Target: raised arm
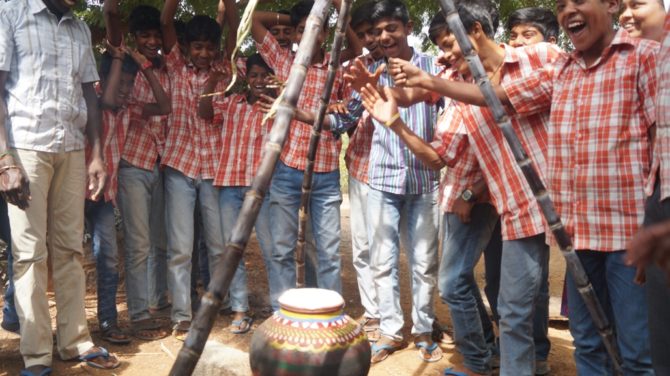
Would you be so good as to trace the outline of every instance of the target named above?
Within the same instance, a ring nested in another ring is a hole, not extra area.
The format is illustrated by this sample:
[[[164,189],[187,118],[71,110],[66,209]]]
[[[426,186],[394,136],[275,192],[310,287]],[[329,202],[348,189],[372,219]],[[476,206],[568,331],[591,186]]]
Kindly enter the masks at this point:
[[[106,0],[103,4],[103,16],[105,24],[107,41],[113,46],[117,47],[121,45],[122,41],[121,23],[121,19],[118,7],[118,0]]]
[[[161,27],[163,39],[163,49],[166,54],[168,54],[177,42],[177,35],[176,30],[174,25],[174,21],[179,3],[179,0],[166,0],[161,13]]]
[[[237,33],[240,21],[235,0],[219,0],[219,9],[224,8],[224,16],[223,18],[227,24],[226,47],[225,45],[226,58],[229,60],[237,43]],[[217,13],[217,22],[219,17]]]
[[[279,24],[286,25],[290,25],[290,16],[284,14],[265,11],[255,11],[252,16],[252,24],[251,31],[252,37],[256,43],[261,43],[269,31],[269,26]]]
[[[156,103],[148,103],[143,106],[142,112],[142,116],[146,118],[153,116],[167,115],[172,112],[171,104],[171,100],[156,75],[155,75],[151,66],[151,62],[143,55],[136,50],[129,49],[127,52],[139,66],[142,73],[148,81],[156,100]]]

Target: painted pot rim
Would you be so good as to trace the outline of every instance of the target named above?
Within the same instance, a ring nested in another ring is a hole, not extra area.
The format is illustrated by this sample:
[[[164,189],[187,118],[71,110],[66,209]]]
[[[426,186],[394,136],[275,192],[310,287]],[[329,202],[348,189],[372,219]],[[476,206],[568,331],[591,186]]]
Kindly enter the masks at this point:
[[[280,307],[285,310],[292,312],[306,314],[323,314],[334,313],[343,310],[345,304],[344,300],[340,294],[331,290],[316,288],[301,288],[299,289],[292,289],[288,290],[281,295],[278,300]]]

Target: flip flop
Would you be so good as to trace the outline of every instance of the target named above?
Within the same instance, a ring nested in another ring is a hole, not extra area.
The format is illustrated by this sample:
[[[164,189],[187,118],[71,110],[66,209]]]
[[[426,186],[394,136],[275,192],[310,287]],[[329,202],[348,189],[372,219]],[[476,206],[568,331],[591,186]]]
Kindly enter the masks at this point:
[[[103,369],[112,369],[116,368],[120,365],[120,361],[113,355],[108,352],[108,350],[103,347],[97,347],[99,350],[91,353],[79,356],[78,359],[81,362],[85,362],[89,366],[94,368]],[[115,361],[111,366],[105,366],[94,362],[91,360],[101,357],[107,361],[110,357],[114,357]]]
[[[132,341],[126,334],[122,332],[118,326],[114,325],[101,331],[101,338],[104,340],[113,344],[128,344]]]
[[[20,376],[47,376],[51,374],[52,373],[52,369],[48,367],[46,367],[38,374],[34,374],[33,372],[29,371],[26,369],[21,370],[20,372]]]
[[[452,368],[446,368],[444,371],[444,375],[447,376],[468,376],[466,373],[458,371],[456,371]]]
[[[389,355],[402,348],[402,344],[398,343],[399,342],[392,341],[392,343],[383,344],[375,343],[371,343],[371,352],[372,354],[371,359],[371,363],[375,364],[384,361]],[[383,354],[380,358],[376,359],[374,357],[379,354]]]
[[[425,341],[415,342],[415,346],[419,349],[419,358],[424,361],[429,363],[436,362],[442,359],[443,355],[441,351],[435,355],[434,351],[440,346],[435,342],[429,343]]]
[[[252,317],[246,316],[239,320],[233,320],[231,324],[231,330],[230,328],[231,333],[236,334],[243,334],[248,332],[251,328],[253,321]],[[238,329],[233,329],[233,328],[237,328]]]

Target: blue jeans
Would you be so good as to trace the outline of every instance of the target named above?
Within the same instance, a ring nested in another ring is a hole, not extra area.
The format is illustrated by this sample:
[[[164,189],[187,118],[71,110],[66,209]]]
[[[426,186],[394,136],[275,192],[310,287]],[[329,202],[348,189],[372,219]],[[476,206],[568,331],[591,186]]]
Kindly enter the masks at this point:
[[[194,239],[194,213],[196,202],[198,203],[203,226],[203,234],[208,253],[210,274],[215,269],[218,257],[225,249],[221,223],[221,217],[218,204],[219,196],[218,189],[214,187],[211,180],[193,179],[186,176],[177,170],[166,166],[165,173],[166,205],[166,219],[168,234],[168,286],[172,294],[173,304],[171,317],[173,322],[186,321],[191,321],[192,316],[191,303],[191,280],[192,258]]]
[[[114,207],[111,202],[99,201],[95,202],[87,200],[85,206],[85,218],[92,235],[92,252],[96,263],[97,281],[97,295],[98,301],[97,310],[99,327],[103,331],[117,325],[117,319],[116,296],[119,279],[118,266],[118,250],[117,246]]]
[[[163,175],[160,171],[157,163],[152,171],[137,168],[122,159],[119,166],[119,181],[118,202],[123,221],[123,226],[125,249],[125,267],[126,289],[129,317],[132,322],[150,318],[148,308],[160,308],[167,305],[166,295],[167,291],[165,259],[166,255],[166,247],[165,240]]]
[[[14,301],[13,265],[13,260],[11,244],[11,238],[10,225],[7,210],[7,204],[4,198],[0,198],[0,236],[7,246],[7,271],[9,282],[4,295],[3,318],[3,324],[7,326],[19,325],[19,320]]]
[[[670,357],[666,354],[670,348],[670,324],[668,320],[670,316],[670,288],[664,274],[656,264],[651,264],[647,267],[645,288],[648,306],[649,327],[652,362],[656,375],[670,375]],[[648,226],[665,221],[670,220],[670,200],[660,201],[660,185],[658,179],[653,195],[647,199],[645,214],[644,225]]]
[[[474,269],[481,256],[483,249],[488,242],[498,219],[498,215],[494,207],[489,204],[475,204],[471,212],[471,222],[463,223],[456,214],[445,212],[442,223],[444,240],[442,244],[442,260],[440,266],[439,276],[440,296],[444,302],[448,304],[454,330],[455,342],[459,352],[463,355],[465,367],[477,373],[486,374],[491,373],[490,358],[495,348],[495,334],[493,330],[493,325],[485,307],[474,274]]]
[[[602,306],[615,330],[617,342],[622,359],[625,375],[653,375],[649,341],[649,332],[647,320],[647,306],[644,293],[644,287],[634,284],[635,268],[624,265],[625,252],[604,252],[581,250],[577,253]],[[569,272],[567,284],[570,330],[574,340],[575,350],[574,355],[578,373],[582,375],[599,375],[612,374],[611,363],[600,336]]]
[[[341,263],[339,246],[340,242],[340,205],[342,200],[339,181],[339,170],[327,173],[314,173],[313,177],[310,204],[310,220],[317,251],[318,267],[318,287],[332,290],[341,293]],[[280,287],[279,293],[295,287],[296,279],[295,258],[294,253],[296,248],[298,227],[298,215],[301,199],[301,188],[304,171],[289,167],[280,161],[277,165],[273,177],[270,193],[270,215],[272,222],[272,238],[274,242],[273,257]]]
[[[277,276],[272,259],[272,240],[270,231],[269,204],[269,200],[267,196],[262,205],[255,224],[256,236],[262,252],[268,277],[268,284],[270,292],[270,299],[275,309],[279,308],[277,301]],[[219,208],[221,213],[222,231],[225,242],[229,242],[232,234],[233,228],[238,218],[246,194],[251,187],[239,186],[237,187],[221,187],[219,191]],[[249,308],[248,297],[246,269],[244,263],[241,259],[230,286],[230,300],[232,310],[236,312],[247,312]]]
[[[521,239],[503,241],[503,249],[502,253],[500,291],[498,299],[498,309],[500,316],[499,326],[500,332],[501,367],[500,375],[521,375],[525,376],[534,375],[535,354],[534,337],[534,318],[537,305],[548,305],[548,301],[542,302],[541,288],[548,276],[549,247],[545,244],[545,235],[542,234]]]
[[[433,299],[438,269],[438,216],[437,191],[424,194],[410,194],[400,195],[380,191],[370,187],[367,205],[368,232],[370,237],[371,267],[377,293],[380,316],[380,330],[382,335],[397,340],[403,339],[401,331],[404,325],[403,314],[400,304],[400,288],[398,279],[400,244],[401,233],[405,234],[405,245],[411,278],[413,334],[417,335],[432,332],[432,327],[435,316]]]

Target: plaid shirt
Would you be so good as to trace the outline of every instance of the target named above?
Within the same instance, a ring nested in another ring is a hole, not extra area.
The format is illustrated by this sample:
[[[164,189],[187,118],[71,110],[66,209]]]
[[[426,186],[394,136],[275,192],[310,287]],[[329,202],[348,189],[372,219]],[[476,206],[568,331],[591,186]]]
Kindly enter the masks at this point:
[[[123,150],[122,159],[136,167],[150,171],[154,169],[156,163],[164,151],[167,130],[168,116],[154,116],[147,119],[146,118],[138,117],[131,122],[126,139],[126,145]],[[138,72],[136,77],[132,95],[133,103],[139,104],[152,103],[156,102],[153,91],[148,81],[142,72]],[[170,92],[170,78],[167,69],[164,67],[157,69],[153,69],[153,72],[159,80],[164,90],[168,93]]]
[[[598,61],[588,69],[578,53],[564,54],[553,65],[548,66],[521,80],[506,83],[504,87],[516,111],[523,114],[551,111],[551,127],[549,127],[547,179],[552,198],[569,234],[572,235],[575,249],[614,251],[625,249],[626,243],[638,230],[644,217],[645,186],[650,170],[649,130],[655,120],[656,66],[657,42],[631,39],[625,31],[619,30]]]
[[[87,122],[87,109],[83,94],[82,84],[98,81],[89,28],[84,22],[75,18],[72,11],[65,12],[59,21],[48,9],[42,0],[12,0],[0,8],[0,71],[8,72],[5,88],[5,98],[7,109],[7,142],[10,147],[22,149],[54,153],[85,150],[85,129]]]
[[[368,184],[368,174],[370,150],[372,145],[372,139],[374,131],[374,126],[367,112],[365,112],[354,132],[350,139],[345,156],[345,161],[348,172],[351,177],[363,183]]]
[[[263,124],[262,120],[264,115],[257,103],[252,105],[248,103],[245,95],[235,94],[229,97],[215,102],[214,106],[215,112],[214,123],[223,123],[221,151],[214,181],[214,186],[250,186],[260,163],[263,151],[263,146],[266,136],[270,132],[272,121]]]
[[[465,105],[445,97],[445,108],[438,118],[434,139],[431,145],[444,161],[453,160],[452,166],[446,169],[440,182],[439,195],[440,208],[447,213],[453,212],[453,205],[465,189],[470,188],[477,182],[483,179],[483,175],[477,161],[476,156],[469,145],[463,147],[459,155],[451,156],[447,155],[447,146],[450,139],[455,135],[467,136],[467,132],[463,123],[460,112]],[[460,75],[456,71],[446,70],[440,75],[442,78],[461,81]]]
[[[167,57],[167,68],[171,78],[172,111],[168,121],[168,131],[164,155],[162,164],[178,170],[187,177],[194,179],[213,179],[216,172],[215,164],[221,149],[221,123],[216,123],[200,118],[197,113],[198,104],[209,77],[209,71],[198,72],[195,67],[185,61],[176,46]],[[218,62],[212,69],[227,71],[231,68]],[[215,91],[224,91],[227,84],[225,80],[218,83]]]
[[[287,166],[303,171],[306,167],[306,159],[313,125],[293,120],[290,126],[290,131],[280,158]],[[318,111],[320,99],[326,81],[330,54],[326,53],[322,62],[310,65],[308,70],[298,102],[297,107],[314,113]],[[258,51],[266,62],[274,71],[279,80],[286,82],[290,72],[294,58],[293,54],[280,46],[271,34],[267,33],[262,43],[257,44]],[[341,148],[341,141],[336,135],[329,131],[324,130],[321,134],[314,165],[314,172],[320,173],[338,170],[339,166],[339,156]],[[343,78],[341,69],[338,69],[330,99],[331,101],[346,98],[346,88]]]
[[[657,60],[664,63],[658,65],[657,70],[658,89],[657,96],[656,120],[657,130],[655,153],[655,161],[650,180],[651,189],[649,191],[653,190],[653,186],[657,171],[660,179],[660,187],[661,191],[660,199],[664,200],[670,197],[670,63],[670,22],[670,13],[667,14],[665,24],[665,35],[661,49]]]
[[[487,184],[491,200],[502,217],[502,234],[504,240],[514,240],[545,233],[545,224],[538,204],[528,184],[489,109],[485,107],[473,106],[465,106],[460,113],[467,135],[459,134],[453,135],[444,154],[448,156],[453,166],[453,158],[460,156],[469,145],[475,154]],[[551,45],[544,43],[517,49],[505,45],[504,65],[501,69],[501,83],[505,84],[530,75],[536,70],[549,63],[558,55],[559,51]],[[531,116],[511,118],[513,127],[538,172],[545,171],[546,161],[548,112]]]

